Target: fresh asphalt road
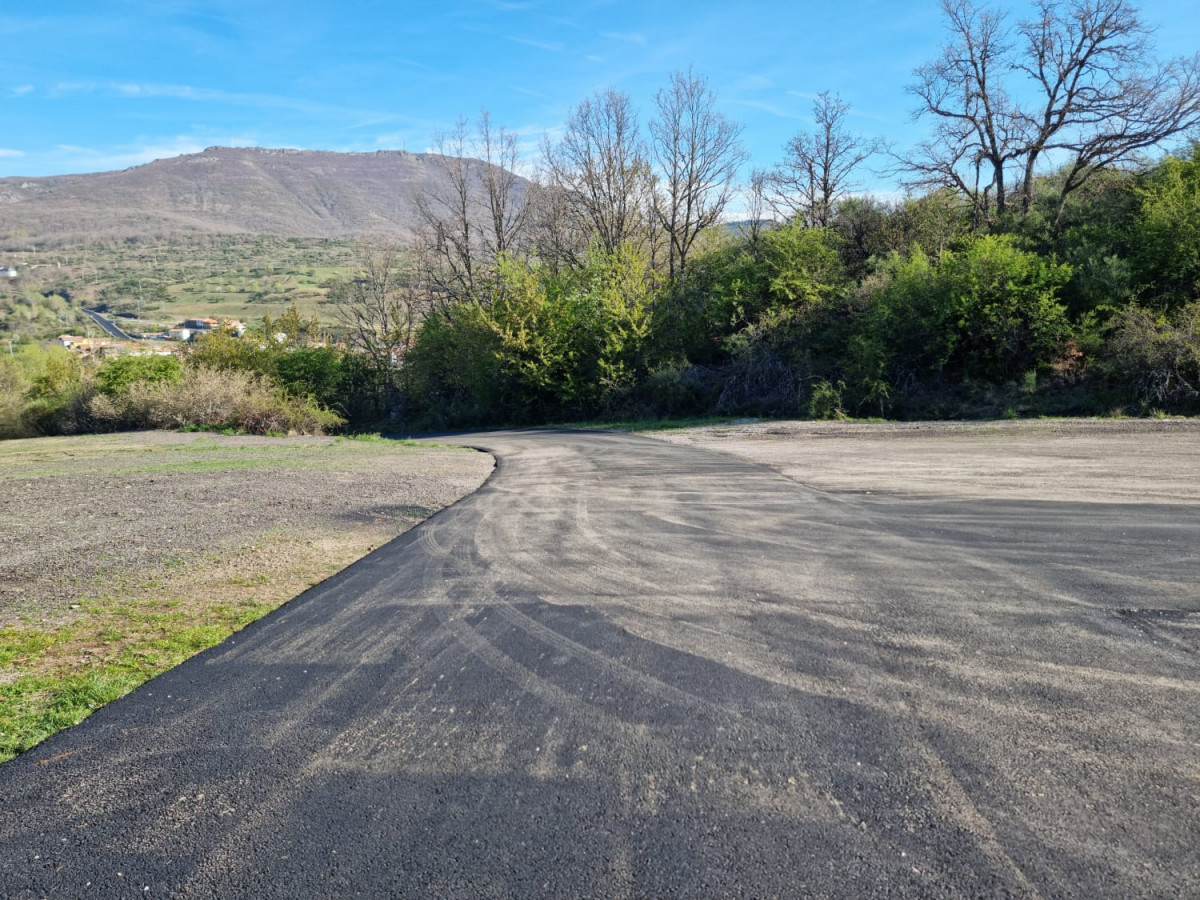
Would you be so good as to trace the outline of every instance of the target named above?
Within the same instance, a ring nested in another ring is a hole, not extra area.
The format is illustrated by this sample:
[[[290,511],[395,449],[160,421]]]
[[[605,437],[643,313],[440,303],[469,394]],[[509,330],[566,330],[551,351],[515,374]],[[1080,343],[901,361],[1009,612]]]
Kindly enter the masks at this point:
[[[499,469],[481,490],[246,630],[0,768],[0,896],[373,896],[1200,896],[1200,685],[1196,633],[1200,509],[1190,506],[973,500],[820,491],[719,453],[632,436],[549,432],[463,437],[497,455]]]

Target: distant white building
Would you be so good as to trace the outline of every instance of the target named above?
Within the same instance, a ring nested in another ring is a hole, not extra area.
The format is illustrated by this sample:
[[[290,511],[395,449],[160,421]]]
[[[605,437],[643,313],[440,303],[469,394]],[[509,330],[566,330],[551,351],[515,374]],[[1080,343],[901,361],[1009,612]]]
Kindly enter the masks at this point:
[[[218,320],[214,318],[196,318],[186,320],[179,326],[196,332],[205,332],[215,330],[219,324]]]
[[[223,329],[228,329],[237,336],[241,338],[247,327],[238,320],[227,319],[222,321],[215,318],[191,318],[183,321],[175,328],[189,330],[194,337]]]

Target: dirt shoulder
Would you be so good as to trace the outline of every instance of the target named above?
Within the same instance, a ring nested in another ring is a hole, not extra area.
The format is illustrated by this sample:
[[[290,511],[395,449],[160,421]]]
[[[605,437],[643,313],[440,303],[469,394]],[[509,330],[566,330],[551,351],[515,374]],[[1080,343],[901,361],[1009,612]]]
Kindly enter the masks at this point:
[[[231,578],[270,579],[304,587],[310,574],[362,555],[478,487],[492,471],[490,456],[452,448],[419,448],[388,441],[365,441],[323,437],[279,438],[150,432],[132,434],[9,441],[0,445],[0,625],[69,617],[70,604],[109,592],[114,580],[124,583],[134,576],[193,584],[215,569]]]
[[[0,442],[0,759],[29,745],[30,736],[17,737],[15,720],[60,702],[61,685],[83,683],[91,694],[62,722],[37,724],[37,739],[76,719],[78,709],[98,705],[261,616],[477,488],[492,472],[493,458],[467,449],[324,437],[275,438],[153,432]]]
[[[722,451],[772,468],[800,483],[831,491],[883,492],[975,498],[1143,503],[1200,503],[1200,419],[1112,420],[1038,420],[962,423],[747,422],[649,433],[658,439]]]

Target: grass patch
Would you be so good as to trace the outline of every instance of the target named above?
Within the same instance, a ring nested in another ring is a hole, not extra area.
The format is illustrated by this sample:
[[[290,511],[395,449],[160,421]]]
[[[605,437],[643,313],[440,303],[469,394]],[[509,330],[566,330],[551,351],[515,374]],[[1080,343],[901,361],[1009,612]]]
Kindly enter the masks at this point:
[[[203,650],[213,646],[276,607],[278,603],[249,600],[211,605],[204,609],[187,608],[177,599],[104,600],[81,605],[79,617],[59,626],[19,626],[0,629],[0,762],[13,758],[58,731],[77,724],[95,710]]]
[[[467,451],[459,447],[383,437],[377,434],[340,436],[301,442],[288,438],[260,440],[241,446],[218,443],[207,434],[187,437],[178,442],[128,448],[126,438],[106,435],[91,435],[68,438],[71,451],[64,454],[60,444],[41,448],[36,445],[61,439],[45,438],[17,440],[0,443],[0,482],[7,477],[36,478],[56,477],[77,472],[81,461],[88,460],[106,475],[116,476],[196,474],[286,467],[299,470],[324,469],[328,464],[330,454],[360,456],[364,465],[379,454],[432,449]],[[6,460],[13,464],[7,468],[2,465]]]
[[[0,629],[0,670],[11,666],[19,660],[36,658],[54,643],[54,638],[50,635],[33,631],[28,632],[15,628]]]
[[[35,745],[56,732],[76,724],[97,708],[122,696],[142,682],[128,675],[98,671],[88,671],[65,675],[57,673],[23,676],[7,684],[0,684],[0,761],[4,761]]]

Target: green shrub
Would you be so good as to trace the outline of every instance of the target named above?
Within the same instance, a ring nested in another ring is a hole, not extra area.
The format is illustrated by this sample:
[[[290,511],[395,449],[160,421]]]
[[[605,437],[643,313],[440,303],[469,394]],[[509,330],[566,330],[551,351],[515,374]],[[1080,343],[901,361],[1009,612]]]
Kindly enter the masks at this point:
[[[844,419],[848,417],[844,408],[843,397],[846,386],[844,382],[833,384],[824,379],[817,379],[812,386],[808,411],[811,418],[818,419]]]
[[[415,347],[405,359],[411,372],[413,394],[423,400],[433,416],[456,422],[546,421],[587,418],[616,408],[649,369],[653,302],[658,294],[643,253],[624,245],[610,255],[593,248],[580,268],[562,275],[536,263],[501,257],[480,301],[465,301],[429,316],[419,330]]]
[[[706,365],[721,362],[728,358],[725,340],[739,328],[757,320],[769,304],[766,267],[748,247],[737,245],[719,247],[696,255],[689,263],[686,281],[673,285],[654,305],[653,343],[660,358],[685,358],[693,363]]]
[[[16,364],[28,385],[21,399],[22,404],[18,421],[9,426],[14,431],[37,435],[71,434],[89,431],[91,424],[86,405],[94,392],[92,372],[79,357],[60,347],[44,348],[31,344],[25,346],[15,357]]]
[[[100,365],[95,375],[96,388],[100,393],[111,396],[125,393],[134,382],[150,383],[179,381],[182,376],[182,368],[177,358],[173,356],[127,356],[106,361]]]
[[[349,392],[343,365],[346,354],[339,349],[328,347],[305,347],[281,354],[275,358],[271,373],[276,382],[291,394],[311,396],[323,405],[332,407],[340,404]]]
[[[1124,308],[1114,318],[1109,345],[1110,355],[1109,370],[1119,380],[1133,387],[1137,398],[1145,403],[1150,403],[1194,407],[1200,402],[1200,301],[1193,301],[1171,314],[1163,314],[1135,305]]]
[[[281,346],[271,338],[248,333],[241,338],[224,328],[201,335],[189,346],[188,353],[189,362],[199,367],[210,369],[243,371],[266,374],[272,370],[276,359],[282,351]]]
[[[17,361],[13,355],[0,355],[0,439],[27,437],[34,433],[24,416],[26,396],[30,386],[30,379],[26,371]]]
[[[462,302],[434,312],[421,323],[414,348],[405,356],[405,367],[412,399],[423,409],[426,427],[435,429],[500,420],[506,411],[505,388],[500,374],[497,353],[500,338],[488,325],[481,307],[472,302]]]
[[[769,296],[776,303],[792,305],[818,303],[831,299],[847,285],[847,274],[840,254],[841,238],[831,229],[809,228],[797,221],[782,228],[771,231],[764,235],[762,253],[766,269]]]
[[[1151,298],[1161,307],[1176,307],[1200,297],[1200,144],[1196,144],[1190,160],[1169,156],[1147,173],[1138,191],[1141,202],[1135,221],[1133,238],[1134,254],[1133,265],[1144,296]]]
[[[873,289],[855,336],[848,342],[846,367],[863,402],[885,402],[888,391],[909,379],[974,380],[1001,384],[1031,371],[1049,370],[1060,358],[1074,332],[1056,295],[1070,275],[1069,267],[1018,249],[1010,236],[981,236],[957,252],[946,251],[934,262],[917,249],[906,259],[893,257]]]

